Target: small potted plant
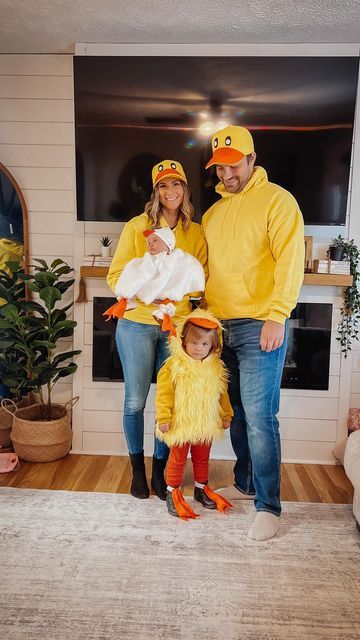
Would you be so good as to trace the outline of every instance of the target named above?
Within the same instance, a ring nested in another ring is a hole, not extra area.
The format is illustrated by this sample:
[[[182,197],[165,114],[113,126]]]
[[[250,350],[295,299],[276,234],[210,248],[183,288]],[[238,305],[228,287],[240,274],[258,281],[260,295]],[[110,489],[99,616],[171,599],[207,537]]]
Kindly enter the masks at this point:
[[[338,237],[333,240],[327,251],[327,255],[330,260],[337,261],[341,261],[344,259],[345,249],[347,242],[340,234]]]
[[[104,236],[100,238],[101,248],[101,254],[103,258],[105,258],[110,257],[111,253],[111,249],[112,239],[108,236]]]

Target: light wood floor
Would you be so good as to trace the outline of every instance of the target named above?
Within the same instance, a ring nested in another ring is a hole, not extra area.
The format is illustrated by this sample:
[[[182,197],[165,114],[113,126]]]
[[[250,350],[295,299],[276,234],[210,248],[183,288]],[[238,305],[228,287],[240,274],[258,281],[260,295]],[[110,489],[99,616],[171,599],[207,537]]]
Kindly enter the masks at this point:
[[[122,456],[95,456],[71,454],[60,460],[49,463],[31,463],[21,462],[21,468],[17,471],[0,475],[0,486],[42,489],[120,493],[129,493],[131,474],[129,458]],[[327,503],[352,503],[353,489],[342,467],[327,465],[282,464],[281,498],[285,501]],[[233,461],[212,461],[210,463],[210,485],[214,489],[233,483]],[[191,495],[193,488],[191,464],[188,460],[184,480],[184,494]],[[146,459],[148,479],[151,475],[151,458]]]

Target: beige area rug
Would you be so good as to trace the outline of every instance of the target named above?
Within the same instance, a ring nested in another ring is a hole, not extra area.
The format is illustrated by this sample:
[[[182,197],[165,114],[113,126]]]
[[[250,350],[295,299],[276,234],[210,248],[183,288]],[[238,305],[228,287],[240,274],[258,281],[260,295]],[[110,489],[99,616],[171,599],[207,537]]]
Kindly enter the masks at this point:
[[[350,506],[295,503],[285,503],[280,535],[264,544],[247,539],[247,531],[254,515],[253,504],[238,501],[233,512],[228,515],[206,511],[200,506],[196,509],[202,516],[195,521],[184,522],[168,516],[165,505],[156,498],[141,501],[125,495],[0,488],[0,639],[5,640],[178,640],[265,640],[290,639],[360,640],[360,540]]]

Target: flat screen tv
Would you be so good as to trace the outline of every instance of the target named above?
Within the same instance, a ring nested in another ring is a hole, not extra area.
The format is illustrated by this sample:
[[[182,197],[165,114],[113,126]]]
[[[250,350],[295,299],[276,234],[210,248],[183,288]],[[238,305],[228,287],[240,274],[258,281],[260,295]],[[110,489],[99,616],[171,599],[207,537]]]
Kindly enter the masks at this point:
[[[258,164],[266,169],[270,180],[279,184],[293,193],[299,202],[307,225],[345,225],[358,72],[358,58],[348,57],[106,57],[79,56],[74,58],[76,144],[77,164],[77,211],[79,220],[126,221],[141,212],[151,193],[151,167],[164,158],[180,160],[187,174],[198,219],[217,198],[213,188],[217,181],[215,170],[205,171],[204,167],[210,155],[212,131],[228,124],[244,125],[251,130],[254,138]]]

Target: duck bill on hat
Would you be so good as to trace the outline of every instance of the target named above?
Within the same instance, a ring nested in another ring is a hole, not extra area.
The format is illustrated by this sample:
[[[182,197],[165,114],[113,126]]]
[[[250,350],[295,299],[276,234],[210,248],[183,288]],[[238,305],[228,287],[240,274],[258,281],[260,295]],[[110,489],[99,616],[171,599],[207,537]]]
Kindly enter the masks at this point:
[[[154,182],[154,186],[162,179],[168,177],[172,177],[177,178],[183,181],[185,181],[183,176],[176,169],[172,169],[168,168],[170,169],[165,169],[157,174],[157,175]]]
[[[244,156],[242,152],[230,147],[223,147],[215,149],[212,157],[207,164],[205,168],[207,169],[211,166],[216,165],[234,165],[240,162]]]
[[[154,229],[150,229],[148,230],[144,230],[143,232],[143,236],[146,238],[150,235],[154,233],[155,230]]]
[[[208,329],[215,329],[219,328],[219,325],[211,320],[207,318],[203,317],[193,317],[189,319],[190,323],[203,328]]]

